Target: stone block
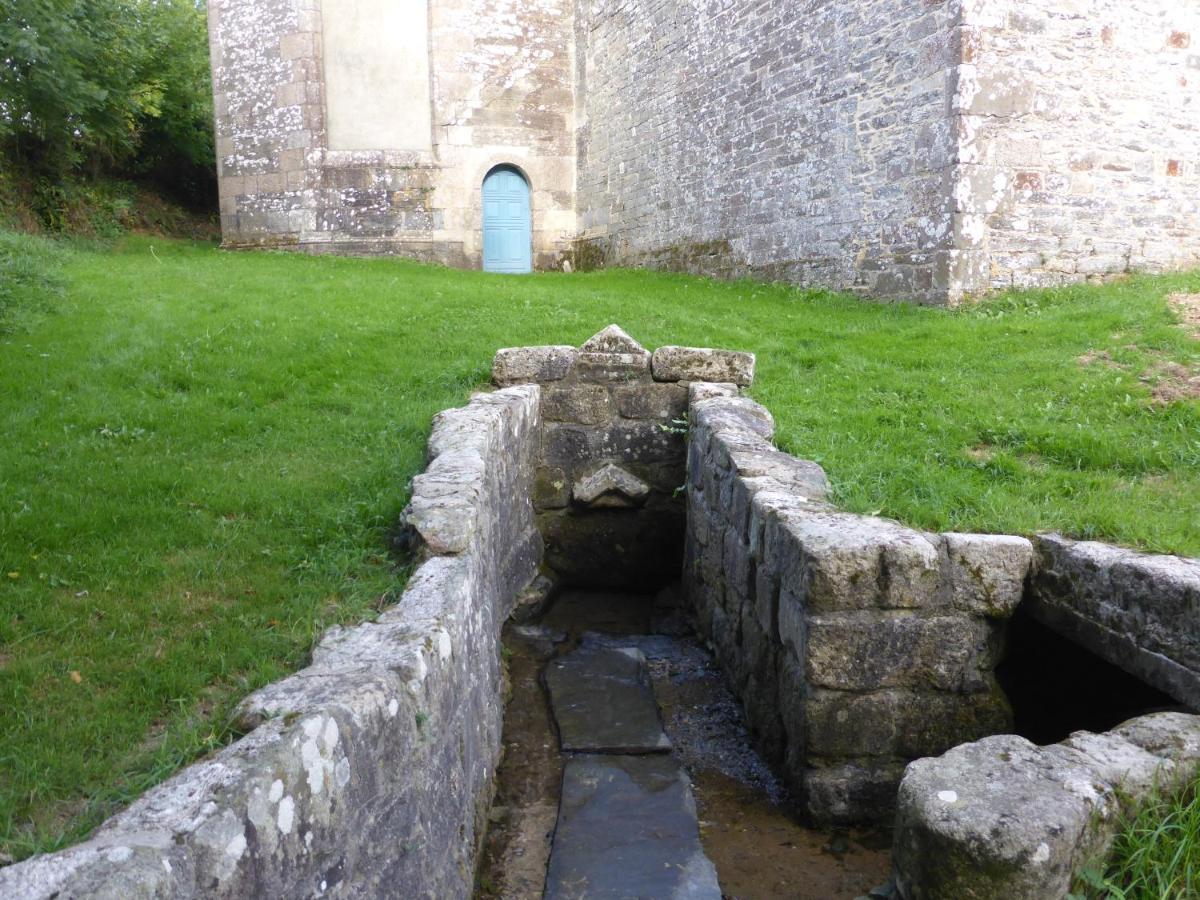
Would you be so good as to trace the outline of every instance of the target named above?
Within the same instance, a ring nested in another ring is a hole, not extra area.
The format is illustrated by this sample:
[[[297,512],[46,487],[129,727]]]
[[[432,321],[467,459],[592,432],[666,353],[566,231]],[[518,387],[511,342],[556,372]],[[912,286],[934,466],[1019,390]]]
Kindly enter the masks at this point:
[[[806,673],[810,685],[849,691],[871,691],[885,688],[908,687],[960,692],[988,691],[992,683],[991,671],[997,661],[998,635],[985,621],[961,616],[922,617],[914,615],[889,616],[852,614],[810,615],[807,622]]]
[[[740,387],[748,387],[753,383],[755,367],[755,356],[751,353],[709,349],[666,346],[654,351],[652,364],[654,380],[663,382],[692,381],[735,384]]]
[[[576,356],[575,348],[568,346],[543,346],[539,347],[507,348],[499,350],[494,358],[492,374],[493,382],[500,387],[529,382],[542,383],[563,380],[570,372]]]
[[[580,351],[577,355],[573,370],[575,377],[578,381],[605,384],[649,380],[650,372],[650,356],[649,352],[637,353],[592,353]]]
[[[686,388],[675,384],[646,384],[616,388],[616,402],[620,413],[624,418],[662,420],[669,423],[682,418],[686,412],[688,403],[688,393]]]
[[[1160,758],[1173,761],[1176,766],[1174,782],[1178,784],[1181,778],[1186,778],[1188,772],[1200,770],[1200,717],[1177,713],[1162,713],[1136,718],[1121,725],[1112,732],[1132,744]]]
[[[686,771],[670,756],[610,756],[582,754],[569,760],[564,773],[560,814],[546,879],[545,900],[578,900],[583,897],[656,897],[695,900],[722,900],[716,870],[701,846],[694,799]],[[613,817],[619,818],[620,826],[614,828]]]
[[[426,547],[434,555],[455,554],[466,550],[476,529],[480,511],[480,499],[485,470],[483,458],[473,450],[444,453],[435,459],[426,472],[413,478],[413,494],[405,516],[407,522],[418,534]]]
[[[721,435],[732,439],[740,435],[760,439],[768,443],[774,434],[774,419],[768,410],[748,398],[730,397],[696,401],[690,407],[691,426],[706,428],[715,435]],[[758,444],[763,449],[772,449],[769,444]]]
[[[591,446],[594,433],[589,429],[581,426],[553,423],[546,423],[543,427],[541,447],[539,458],[543,464],[570,472],[575,466],[592,458]]]
[[[533,502],[536,510],[540,510],[565,508],[570,502],[571,484],[567,471],[560,467],[542,467],[538,468],[535,473],[533,485]]]
[[[940,560],[937,547],[926,535],[885,520],[825,510],[794,512],[781,517],[780,526],[772,531],[773,544],[767,550],[781,565],[784,584],[802,589],[805,605],[814,613],[868,608],[902,609],[932,608],[939,605]]]
[[[592,459],[610,459],[628,463],[648,463],[671,462],[682,460],[685,455],[684,437],[667,429],[657,422],[630,422],[591,432],[588,441],[588,453]]]
[[[623,469],[611,463],[603,466],[589,475],[578,480],[572,488],[572,497],[576,503],[593,508],[630,508],[638,506],[646,500],[651,490],[650,485]]]
[[[826,498],[829,488],[828,479],[823,469],[816,463],[797,459],[789,454],[776,450],[755,450],[751,451],[734,451],[729,453],[729,459],[733,469],[742,478],[769,479],[776,489],[793,491],[805,500],[822,501]]]
[[[544,391],[542,401],[542,414],[545,421],[569,423],[585,425],[600,425],[608,423],[612,416],[612,404],[608,388],[602,385],[572,384],[547,387]]]
[[[688,396],[689,404],[701,400],[725,397],[738,397],[740,392],[736,384],[727,383],[692,382],[688,386]]]
[[[821,826],[851,824],[866,821],[886,821],[896,809],[896,786],[904,775],[904,763],[888,760],[864,759],[804,770],[799,779],[802,810],[810,821]]]
[[[998,688],[990,692],[970,695],[922,690],[890,690],[859,694],[819,689],[811,691],[804,704],[805,748],[813,757],[869,757],[913,759],[940,754],[959,744],[1010,730],[1012,726],[1012,713],[1004,694]]]
[[[910,900],[932,900],[968,896],[985,900],[1008,900],[1015,897],[1061,897],[1067,894],[1080,870],[1103,852],[1122,823],[1120,813],[1136,807],[1154,786],[1194,778],[1198,767],[1194,751],[1200,741],[1200,717],[1168,713],[1140,717],[1103,736],[1080,732],[1061,744],[1039,747],[1016,735],[998,735],[952,749],[940,757],[917,760],[908,767],[899,790],[894,858],[899,891]]]
[[[545,680],[562,750],[571,753],[619,753],[642,754],[666,752],[673,746],[664,731],[649,678],[645,655],[637,648],[617,648],[586,640],[583,646],[551,661],[545,669]]]
[[[647,352],[643,346],[635,340],[616,324],[611,324],[590,338],[580,347],[580,351],[584,353],[604,354],[637,355]]]
[[[1024,595],[1026,579],[1031,571],[1033,559],[1033,544],[1025,538],[1000,535],[974,535],[948,533],[941,535],[948,557],[946,577],[955,607],[967,613],[1004,619],[1012,615]]]
[[[1200,560],[1143,554],[1095,542],[1076,542],[1052,534],[1035,538],[1037,557],[1025,607],[1042,623],[1169,694],[1193,709],[1200,709],[1200,634],[1192,625],[1200,614]]]

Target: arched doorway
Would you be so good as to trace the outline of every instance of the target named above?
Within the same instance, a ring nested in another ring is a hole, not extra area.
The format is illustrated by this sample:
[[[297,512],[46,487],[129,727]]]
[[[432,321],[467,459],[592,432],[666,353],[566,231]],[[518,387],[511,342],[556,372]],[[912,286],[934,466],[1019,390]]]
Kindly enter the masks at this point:
[[[530,187],[522,173],[513,166],[501,165],[491,170],[484,179],[482,190],[483,222],[483,267],[485,271],[504,273],[527,273],[532,271],[532,228]]]

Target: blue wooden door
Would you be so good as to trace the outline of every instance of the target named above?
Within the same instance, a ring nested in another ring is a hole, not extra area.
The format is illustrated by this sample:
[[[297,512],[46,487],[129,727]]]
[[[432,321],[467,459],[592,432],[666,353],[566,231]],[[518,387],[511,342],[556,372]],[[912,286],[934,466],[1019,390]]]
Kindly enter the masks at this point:
[[[531,251],[531,202],[529,185],[520,173],[509,167],[500,167],[491,171],[484,180],[482,197],[483,209],[483,262],[485,271],[507,273],[527,273],[532,270]]]

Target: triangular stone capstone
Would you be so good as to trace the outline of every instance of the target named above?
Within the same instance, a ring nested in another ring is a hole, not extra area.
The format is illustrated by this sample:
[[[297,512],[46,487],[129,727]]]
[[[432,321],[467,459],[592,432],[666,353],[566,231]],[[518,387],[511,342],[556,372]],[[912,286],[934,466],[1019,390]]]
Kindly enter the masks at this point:
[[[648,351],[616,324],[612,324],[593,336],[580,347],[580,351],[586,353],[621,354],[644,354]]]

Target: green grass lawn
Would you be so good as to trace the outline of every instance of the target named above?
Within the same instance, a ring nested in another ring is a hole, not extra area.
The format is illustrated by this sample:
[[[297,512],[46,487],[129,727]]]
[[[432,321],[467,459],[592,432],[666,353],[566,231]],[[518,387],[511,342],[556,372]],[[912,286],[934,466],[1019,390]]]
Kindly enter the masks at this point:
[[[623,271],[514,278],[452,271],[391,260],[320,259],[278,254],[227,254],[212,248],[134,238],[115,251],[77,250],[68,257],[65,293],[0,339],[0,841],[0,852],[20,856],[77,839],[115,807],[228,736],[229,709],[246,692],[302,664],[315,635],[332,622],[361,619],[394,594],[404,579],[387,555],[387,535],[421,466],[431,416],[485,382],[496,347],[540,343],[578,343],[613,321],[650,347],[674,343],[752,350],[760,356],[755,396],[773,409],[784,448],[825,465],[844,507],[882,513],[925,528],[1020,532],[1053,529],[1155,550],[1200,555],[1200,400],[1154,403],[1143,373],[1200,363],[1200,346],[1177,328],[1163,296],[1200,290],[1200,274],[1133,280],[1109,286],[1010,296],[957,312],[868,303],[782,287]]]

